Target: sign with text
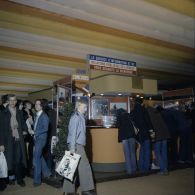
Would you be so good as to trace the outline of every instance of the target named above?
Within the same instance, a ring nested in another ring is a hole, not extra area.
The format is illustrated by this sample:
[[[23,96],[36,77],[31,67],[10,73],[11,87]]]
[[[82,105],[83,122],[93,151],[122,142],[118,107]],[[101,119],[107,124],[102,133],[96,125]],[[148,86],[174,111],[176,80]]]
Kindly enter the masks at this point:
[[[104,71],[113,72],[121,74],[132,75],[136,75],[137,70],[136,66],[136,62],[132,61],[130,61],[118,59],[107,57],[100,56],[94,55],[89,54],[88,56],[88,60],[90,68],[91,69]]]

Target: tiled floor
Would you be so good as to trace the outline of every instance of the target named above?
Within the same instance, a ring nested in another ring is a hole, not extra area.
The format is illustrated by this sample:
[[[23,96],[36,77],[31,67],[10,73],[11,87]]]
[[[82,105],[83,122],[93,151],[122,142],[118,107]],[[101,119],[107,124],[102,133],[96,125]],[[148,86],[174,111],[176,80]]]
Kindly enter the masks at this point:
[[[127,179],[121,179],[105,182],[97,183],[97,191],[98,195],[194,195],[194,168],[187,168],[185,169],[176,170],[170,172],[170,175],[166,176],[161,176],[156,174],[152,174],[147,176],[131,178]],[[26,187],[22,188],[17,185],[13,186],[9,186],[4,192],[0,192],[1,195],[62,195],[62,189],[53,187],[43,183],[40,187],[34,188],[32,184],[32,178],[26,178]],[[78,191],[79,193],[79,188]]]

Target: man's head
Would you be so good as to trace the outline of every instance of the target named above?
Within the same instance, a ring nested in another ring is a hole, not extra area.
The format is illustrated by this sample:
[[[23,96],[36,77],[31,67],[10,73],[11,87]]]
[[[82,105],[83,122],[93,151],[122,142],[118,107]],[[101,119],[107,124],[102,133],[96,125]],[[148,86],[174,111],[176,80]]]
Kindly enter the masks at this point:
[[[16,107],[17,99],[15,94],[9,94],[8,97],[8,103],[11,108],[15,108]]]
[[[42,99],[37,99],[35,102],[35,109],[37,112],[42,110],[43,108],[43,103]]]
[[[85,113],[87,110],[87,105],[86,101],[79,99],[78,101],[77,99],[76,106],[76,110],[83,114],[85,114]]]

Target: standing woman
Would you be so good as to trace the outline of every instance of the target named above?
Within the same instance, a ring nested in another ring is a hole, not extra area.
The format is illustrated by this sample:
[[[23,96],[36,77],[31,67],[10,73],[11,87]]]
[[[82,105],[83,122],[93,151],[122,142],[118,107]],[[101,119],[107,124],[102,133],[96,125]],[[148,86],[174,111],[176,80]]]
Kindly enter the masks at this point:
[[[139,168],[141,173],[146,173],[150,170],[151,166],[151,146],[150,135],[149,130],[153,128],[152,127],[149,117],[145,108],[142,104],[142,101],[138,99],[137,101],[133,100],[131,100],[131,113],[130,111],[131,118],[134,123],[134,124],[139,130],[139,135],[137,139],[140,144],[139,159]]]
[[[130,114],[126,111],[125,110],[118,114],[117,118],[118,136],[118,141],[123,143],[123,148],[126,164],[126,170],[128,174],[135,174],[137,168],[136,161],[136,142],[134,128],[132,123],[131,120]]]
[[[29,101],[27,100],[23,102],[24,106],[23,108],[23,112],[24,120],[27,126],[28,130],[28,132],[25,138],[26,147],[27,153],[27,174],[30,175],[31,173],[32,167],[33,151],[33,144],[34,146],[33,135],[34,135],[33,126],[34,118],[32,110],[32,103]]]
[[[84,115],[87,110],[87,106],[85,102],[79,99],[76,103],[76,110],[75,112],[71,117],[69,122],[68,131],[69,129],[67,141],[69,149],[71,153],[76,153],[82,156],[78,166],[78,170],[80,185],[82,193],[82,195],[96,195],[92,174],[91,168],[85,152],[86,138],[86,128],[85,119]],[[65,179],[64,180],[63,190],[67,195],[71,194],[71,195],[75,194],[75,185],[76,177],[74,183],[71,182]]]

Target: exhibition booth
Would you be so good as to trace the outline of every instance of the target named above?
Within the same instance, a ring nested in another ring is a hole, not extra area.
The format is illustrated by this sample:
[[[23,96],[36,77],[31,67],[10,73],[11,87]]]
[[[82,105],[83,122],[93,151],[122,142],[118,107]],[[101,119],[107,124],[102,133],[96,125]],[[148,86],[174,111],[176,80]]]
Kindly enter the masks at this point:
[[[89,55],[87,62],[88,72],[84,75],[68,75],[61,79],[54,82],[52,89],[49,89],[49,94],[51,94],[52,107],[57,111],[57,119],[60,120],[61,109],[65,104],[67,102],[75,103],[79,98],[84,98],[88,103],[87,124],[87,152],[94,171],[107,172],[119,172],[125,170],[125,162],[122,144],[118,142],[118,130],[115,126],[116,116],[117,109],[123,109],[130,113],[130,98],[134,95],[142,95],[146,94],[157,95],[157,81],[155,80],[142,78],[137,76],[137,70],[135,62],[93,55]]]

